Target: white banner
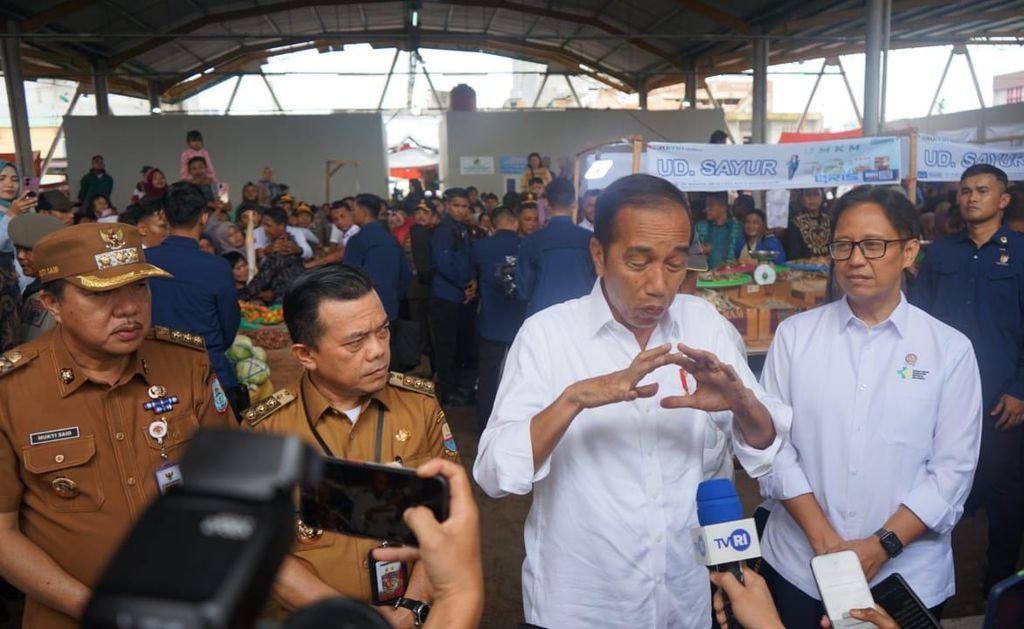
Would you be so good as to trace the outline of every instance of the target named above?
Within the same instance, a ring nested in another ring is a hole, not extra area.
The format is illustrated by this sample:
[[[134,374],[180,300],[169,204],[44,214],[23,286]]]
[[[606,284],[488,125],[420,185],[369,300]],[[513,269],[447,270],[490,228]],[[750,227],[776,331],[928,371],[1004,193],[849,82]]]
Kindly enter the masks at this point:
[[[918,182],[950,182],[959,181],[964,170],[975,164],[982,163],[991,164],[1005,171],[1011,181],[1024,181],[1024,148],[1010,149],[981,145],[953,142],[939,136],[922,134],[918,136],[916,168]]]
[[[667,179],[682,190],[699,191],[743,190],[762,190],[842,186],[866,184],[898,185],[901,178],[901,161],[900,140],[892,136],[774,145],[749,144],[745,145],[669,143],[648,143],[643,166],[644,172]]]

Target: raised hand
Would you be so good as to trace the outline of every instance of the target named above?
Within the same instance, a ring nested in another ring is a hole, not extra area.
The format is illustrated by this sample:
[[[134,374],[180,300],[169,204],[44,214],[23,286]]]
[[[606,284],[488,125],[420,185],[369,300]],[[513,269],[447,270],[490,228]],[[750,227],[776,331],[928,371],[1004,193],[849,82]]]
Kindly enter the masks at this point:
[[[710,412],[730,410],[737,410],[749,404],[752,395],[741,380],[732,366],[722,362],[711,352],[692,348],[680,343],[678,347],[681,353],[673,355],[675,363],[692,375],[697,384],[694,394],[678,396],[669,396],[662,399],[660,404],[665,408],[692,408]]]
[[[676,362],[680,359],[679,354],[671,354],[671,345],[667,343],[639,353],[627,368],[616,372],[580,381],[570,387],[570,399],[582,409],[595,408],[615,403],[653,397],[659,391],[657,382],[639,387],[639,382],[657,368]]]

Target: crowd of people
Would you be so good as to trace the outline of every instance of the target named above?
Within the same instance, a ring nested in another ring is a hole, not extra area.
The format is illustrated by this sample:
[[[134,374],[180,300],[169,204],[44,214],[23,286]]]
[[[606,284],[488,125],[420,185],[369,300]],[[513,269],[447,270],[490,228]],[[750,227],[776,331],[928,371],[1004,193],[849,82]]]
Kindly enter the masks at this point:
[[[111,206],[114,183],[97,154],[76,195],[24,191],[14,164],[0,162],[0,573],[26,594],[25,627],[74,627],[103,565],[147,502],[166,488],[158,472],[174,476],[181,449],[197,427],[240,424],[246,430],[299,436],[322,455],[398,464],[450,477],[453,518],[439,525],[417,509],[407,515],[425,542],[397,603],[382,604],[370,586],[371,557],[404,562],[416,554],[297,523],[295,549],[282,567],[267,614],[280,618],[340,593],[374,604],[392,626],[471,626],[481,618],[482,586],[476,511],[445,410],[475,405],[480,439],[472,476],[490,497],[532,493],[522,579],[525,620],[536,627],[705,627],[721,608],[689,546],[696,486],[707,478],[732,477],[734,456],[766,498],[757,513],[764,553],[744,583],[716,574],[743,626],[818,627],[824,610],[808,565],[814,555],[852,549],[872,583],[898,571],[937,617],[954,590],[951,532],[964,513],[984,506],[990,519],[985,589],[1013,572],[1024,532],[1024,373],[1024,236],[1024,195],[994,166],[974,165],[948,193],[928,186],[916,205],[899,189],[861,186],[840,195],[822,189],[795,190],[787,228],[772,230],[750,194],[708,193],[688,196],[656,176],[633,175],[582,193],[531,154],[520,192],[499,196],[469,186],[428,193],[415,181],[406,197],[362,193],[318,205],[299,201],[268,167],[230,204],[199,131],[190,131],[175,182],[148,165],[124,211]],[[750,370],[738,331],[684,283],[698,253],[715,269],[752,262],[766,250],[783,260],[815,260],[830,265],[838,293],[834,301],[787,319],[778,328],[760,378]],[[226,357],[240,327],[240,301],[281,306],[301,375],[263,400],[252,400]],[[882,610],[853,613],[882,627],[895,626]],[[443,610],[428,621],[431,600]]]

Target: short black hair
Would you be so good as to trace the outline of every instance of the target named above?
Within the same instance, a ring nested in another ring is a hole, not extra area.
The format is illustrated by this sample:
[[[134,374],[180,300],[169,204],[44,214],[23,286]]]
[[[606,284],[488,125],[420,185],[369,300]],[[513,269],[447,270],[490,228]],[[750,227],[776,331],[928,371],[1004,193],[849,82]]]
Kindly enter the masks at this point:
[[[208,165],[206,159],[201,156],[194,156],[188,160],[187,168],[188,166],[189,170],[194,162],[202,162],[206,166]]]
[[[709,139],[709,143],[714,144],[723,144],[727,143],[728,135],[726,131],[719,129],[714,131],[711,135]]]
[[[563,208],[571,206],[575,199],[576,194],[574,185],[571,181],[565,178],[556,178],[548,186],[546,192],[546,196],[550,206],[555,207]]]
[[[761,220],[764,225],[767,226],[767,218],[765,212],[758,209],[751,209],[744,214],[744,220],[751,215],[758,216]]]
[[[503,219],[516,220],[517,217],[513,210],[505,207],[498,207],[490,212],[490,219],[494,225],[500,220]]]
[[[450,188],[445,191],[445,200],[450,202],[453,198],[463,198],[469,201],[469,195],[466,189],[458,187],[453,187],[455,188]]]
[[[42,285],[42,290],[46,292],[59,302],[63,300],[65,290],[67,283],[66,279],[60,278],[62,279],[57,279],[47,282]]]
[[[755,201],[752,195],[745,194],[738,195],[734,201],[734,208],[740,210],[743,215],[755,210]]]
[[[275,206],[270,208],[263,213],[263,218],[270,218],[275,223],[279,225],[288,225],[289,219],[287,211],[280,207]]]
[[[592,197],[596,197],[600,195],[602,191],[601,189],[589,189],[584,192],[583,197],[585,199]]]
[[[286,292],[283,301],[283,310],[286,326],[293,341],[316,349],[324,331],[324,323],[319,320],[318,313],[320,304],[326,300],[351,301],[361,298],[373,290],[372,282],[366,272],[357,267],[342,264],[322,266],[304,273],[296,278]]]
[[[232,269],[241,261],[247,261],[246,257],[238,251],[228,251],[220,255],[228,261]]]
[[[519,193],[511,191],[504,195],[501,201],[501,205],[513,211],[517,210],[521,202],[521,197]]]
[[[728,208],[729,204],[728,196],[728,192],[724,191],[715,191],[711,192],[708,192],[705,197],[705,206],[709,202],[714,201],[719,203]]]
[[[487,192],[489,193],[484,193],[481,197],[482,200],[492,200],[497,201],[499,200],[498,196],[495,193],[491,192]]]
[[[477,188],[476,187],[471,185],[465,188],[467,193],[478,192],[479,192]]]
[[[190,182],[177,182],[168,187],[164,207],[165,212],[169,225],[173,228],[181,228],[190,229],[196,225],[207,208],[207,200],[199,186]]]
[[[965,180],[970,177],[982,175],[993,175],[1002,186],[1004,193],[1010,184],[1006,172],[999,168],[990,164],[984,163],[976,163],[965,170],[962,174],[960,180],[961,184]]]
[[[373,194],[367,193],[360,193],[355,198],[355,205],[365,208],[372,218],[375,219],[379,218],[381,211],[382,202],[381,198]]]
[[[883,210],[894,229],[901,238],[919,238],[921,233],[921,225],[918,210],[906,195],[901,188],[862,185],[852,189],[838,199],[833,207],[831,219],[833,239],[841,216],[851,208],[867,203],[871,203],[880,206]]]
[[[164,204],[162,198],[155,198],[147,197],[134,204],[129,205],[119,217],[119,222],[135,225],[144,220],[159,213],[163,208]]]
[[[666,180],[655,176],[644,174],[635,174],[620,178],[603,190],[596,203],[594,226],[594,236],[606,251],[614,240],[616,219],[622,208],[628,205],[641,208],[663,207],[667,203],[681,206],[692,226],[692,222],[685,197],[675,186]]]
[[[189,130],[186,134],[186,142],[199,141],[203,141],[203,137],[200,131],[196,130]]]
[[[531,186],[535,184],[535,183],[543,185],[544,183],[543,179],[539,177],[531,177],[528,181],[528,186]]]

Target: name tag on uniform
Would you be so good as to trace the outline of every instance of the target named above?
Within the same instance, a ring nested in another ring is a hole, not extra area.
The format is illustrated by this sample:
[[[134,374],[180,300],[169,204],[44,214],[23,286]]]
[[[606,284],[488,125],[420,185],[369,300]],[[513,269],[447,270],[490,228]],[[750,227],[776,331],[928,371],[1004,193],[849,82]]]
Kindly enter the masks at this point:
[[[79,438],[80,434],[79,427],[68,427],[59,429],[41,432],[30,433],[30,445],[40,445],[48,443]]]
[[[161,495],[165,495],[170,490],[174,487],[180,485],[183,481],[180,468],[178,464],[170,463],[166,463],[156,470],[155,474],[159,491]]]

